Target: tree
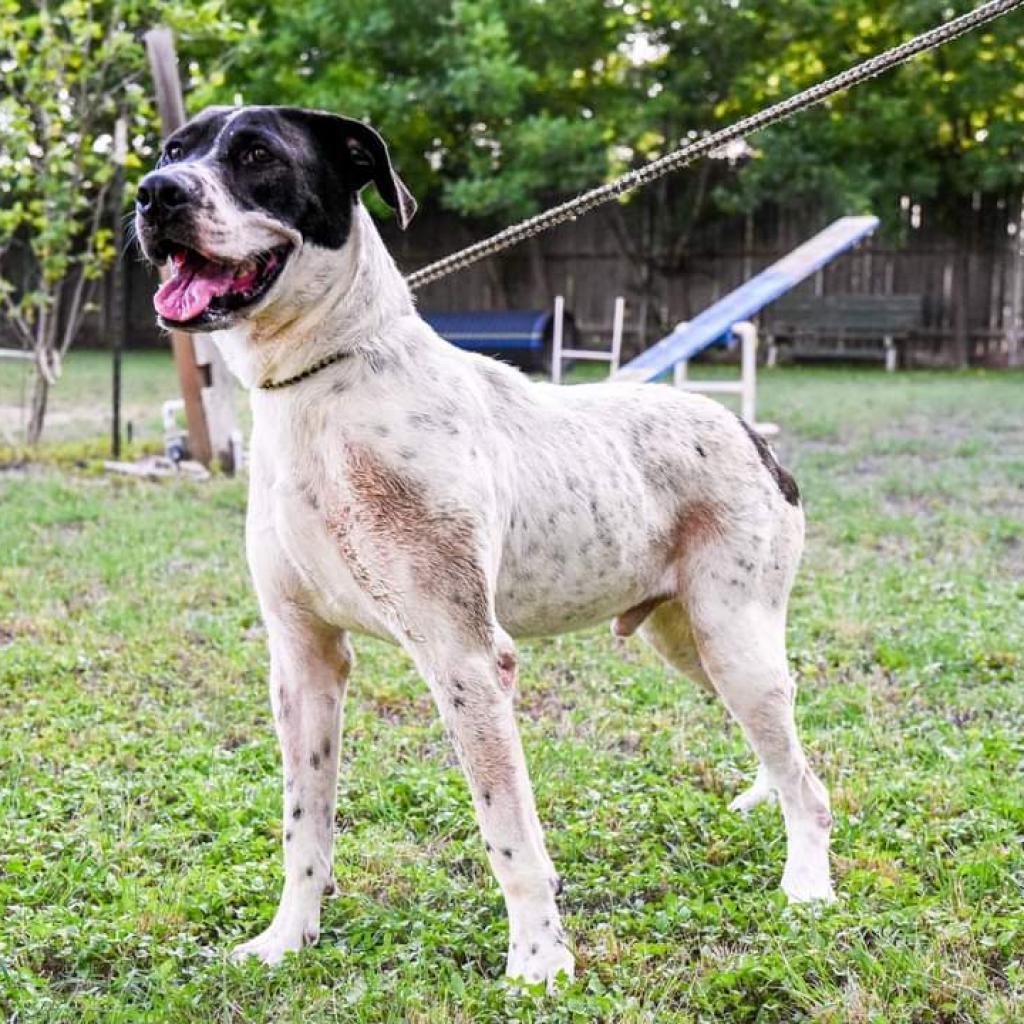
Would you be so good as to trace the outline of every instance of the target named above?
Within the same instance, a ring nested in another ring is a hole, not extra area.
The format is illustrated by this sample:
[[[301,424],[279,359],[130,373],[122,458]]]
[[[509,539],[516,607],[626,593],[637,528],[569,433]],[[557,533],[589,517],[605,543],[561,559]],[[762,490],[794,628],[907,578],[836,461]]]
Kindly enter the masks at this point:
[[[222,100],[238,92],[249,102],[289,102],[326,107],[370,118],[383,127],[417,196],[481,221],[481,231],[533,212],[559,198],[655,158],[698,133],[721,127],[970,7],[971,0],[586,0],[569,5],[520,0],[355,0],[340,8],[331,1],[235,0],[236,9],[261,22],[259,41],[240,58]],[[635,291],[645,306],[657,271],[673,272],[686,260],[692,231],[703,219],[752,210],[768,199],[780,204],[816,204],[823,211],[874,208],[899,226],[898,199],[905,194],[941,201],[954,214],[972,190],[1020,187],[1022,162],[1020,18],[1009,18],[750,140],[746,155],[734,163],[707,161],[637,193],[619,210],[617,237],[636,274]]]
[[[113,175],[112,145],[115,120],[123,116],[129,127],[128,173],[134,177],[156,150],[157,132],[140,32],[160,21],[178,28],[186,51],[194,40],[200,53],[204,41],[234,37],[240,30],[226,18],[219,0],[209,0],[200,6],[176,0],[73,0],[52,5],[48,0],[0,0],[0,69],[4,77],[0,113],[0,308],[23,346],[34,353],[35,371],[27,438],[34,445],[43,429],[49,391],[60,373],[61,361],[73,342],[105,269],[114,257],[110,224]]]
[[[1024,46],[1024,21],[1011,15],[836,98],[827,105],[762,133],[755,141],[757,157],[745,166],[733,198],[742,205],[758,204],[765,195],[784,195],[799,201],[811,196],[835,206],[874,208],[891,214],[904,194],[931,201],[943,216],[956,223],[972,193],[1019,190],[1024,182]],[[969,0],[916,0],[909,2],[866,0],[801,0],[786,27],[768,25],[762,54],[746,68],[725,108],[729,119],[787,95],[976,6]]]

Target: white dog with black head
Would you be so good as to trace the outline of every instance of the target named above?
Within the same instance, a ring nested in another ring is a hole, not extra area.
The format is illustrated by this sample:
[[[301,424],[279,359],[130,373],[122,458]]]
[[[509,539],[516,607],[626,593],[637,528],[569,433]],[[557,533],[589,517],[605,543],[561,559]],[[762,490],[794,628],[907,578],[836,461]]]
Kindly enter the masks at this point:
[[[562,887],[545,847],[513,712],[518,667],[514,639],[573,630],[610,620],[617,636],[640,632],[666,660],[722,699],[743,729],[760,762],[756,782],[732,804],[740,812],[777,793],[789,841],[782,886],[792,900],[831,899],[828,855],[831,818],[827,793],[807,763],[794,726],[794,689],[784,648],[787,601],[801,552],[804,523],[798,488],[755,431],[719,404],[663,386],[608,383],[564,388],[529,381],[515,369],[444,343],[417,315],[412,297],[358,197],[371,181],[405,227],[415,208],[381,138],[366,124],[325,113],[266,107],[208,110],[174,134],[138,192],[137,232],[147,258],[172,270],[154,300],[164,327],[211,333],[237,377],[250,390],[253,418],[247,552],[269,639],[271,701],[283,758],[285,882],[279,908],[267,930],[235,951],[271,963],[318,939],[321,898],[333,889],[332,850],[342,706],[353,661],[349,633],[366,633],[395,643],[409,655],[429,687],[468,779],[488,857],[505,897],[510,923],[508,975],[550,985],[574,966],[556,902]]]

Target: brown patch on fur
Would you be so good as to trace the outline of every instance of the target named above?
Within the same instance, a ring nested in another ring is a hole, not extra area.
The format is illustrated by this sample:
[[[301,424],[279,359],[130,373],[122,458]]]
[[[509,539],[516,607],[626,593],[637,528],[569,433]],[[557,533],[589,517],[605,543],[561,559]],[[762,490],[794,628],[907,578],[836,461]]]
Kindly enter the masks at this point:
[[[514,690],[517,680],[517,657],[513,651],[503,651],[498,655],[497,663],[499,682],[506,691]]]
[[[486,577],[477,557],[476,530],[470,518],[458,512],[431,503],[424,484],[389,467],[363,446],[346,446],[348,481],[353,494],[349,507],[327,511],[327,528],[337,540],[357,582],[381,603],[392,604],[390,592],[368,567],[354,541],[352,528],[355,524],[376,543],[377,553],[386,558],[398,558],[410,567],[416,584],[429,594],[444,599],[454,617],[472,637],[488,645],[492,642],[492,625]]]
[[[633,635],[639,627],[658,606],[671,598],[668,596],[657,596],[646,600],[630,608],[616,616],[612,623],[612,633],[618,637],[628,637]]]
[[[696,501],[682,509],[669,537],[669,558],[672,563],[685,562],[694,552],[722,534],[722,520],[721,511],[714,505],[708,502]]]

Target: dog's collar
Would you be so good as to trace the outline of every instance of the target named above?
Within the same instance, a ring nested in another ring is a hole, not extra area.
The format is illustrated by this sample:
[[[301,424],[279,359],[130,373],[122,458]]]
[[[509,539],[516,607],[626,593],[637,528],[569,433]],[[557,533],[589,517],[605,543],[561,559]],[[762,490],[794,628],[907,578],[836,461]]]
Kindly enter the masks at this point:
[[[347,351],[339,351],[318,361],[299,373],[285,379],[276,381],[270,380],[259,383],[258,388],[265,390],[274,390],[288,387],[312,376],[324,369],[348,357],[351,353]]]

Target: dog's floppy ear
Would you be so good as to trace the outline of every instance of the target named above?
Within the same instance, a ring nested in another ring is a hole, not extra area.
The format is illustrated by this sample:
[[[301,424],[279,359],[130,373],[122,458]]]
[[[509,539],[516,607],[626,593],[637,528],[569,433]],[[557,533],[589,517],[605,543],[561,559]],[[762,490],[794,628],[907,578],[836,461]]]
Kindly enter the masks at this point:
[[[392,166],[388,148],[382,137],[366,123],[326,112],[314,111],[299,111],[312,129],[317,143],[335,164],[346,183],[355,191],[359,191],[372,181],[379,195],[396,213],[401,227],[405,229],[417,209],[414,198]]]

